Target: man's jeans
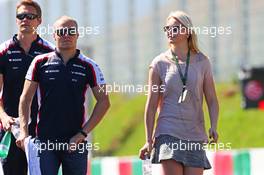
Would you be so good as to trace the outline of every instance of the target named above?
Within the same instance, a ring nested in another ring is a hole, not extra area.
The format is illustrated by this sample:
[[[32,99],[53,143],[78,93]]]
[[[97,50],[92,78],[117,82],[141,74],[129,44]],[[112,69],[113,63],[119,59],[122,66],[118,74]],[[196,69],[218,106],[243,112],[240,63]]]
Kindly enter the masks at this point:
[[[87,171],[87,162],[88,150],[78,150],[71,152],[67,150],[47,150],[49,149],[42,150],[42,148],[40,152],[39,150],[40,164],[41,175],[57,175],[60,165],[62,165],[62,171],[63,175],[86,175]]]

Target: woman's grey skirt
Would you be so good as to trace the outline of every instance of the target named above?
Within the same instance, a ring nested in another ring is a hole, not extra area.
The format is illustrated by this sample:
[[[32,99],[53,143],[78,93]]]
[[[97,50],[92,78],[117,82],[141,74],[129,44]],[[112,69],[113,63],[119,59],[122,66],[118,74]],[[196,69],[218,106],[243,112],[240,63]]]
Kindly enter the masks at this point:
[[[168,135],[159,135],[155,140],[154,146],[151,155],[151,159],[152,163],[159,163],[163,160],[167,160],[172,159],[180,163],[184,166],[190,167],[194,167],[208,169],[212,168],[208,160],[204,149],[203,148],[203,144],[202,142],[192,141],[182,140],[172,136]]]

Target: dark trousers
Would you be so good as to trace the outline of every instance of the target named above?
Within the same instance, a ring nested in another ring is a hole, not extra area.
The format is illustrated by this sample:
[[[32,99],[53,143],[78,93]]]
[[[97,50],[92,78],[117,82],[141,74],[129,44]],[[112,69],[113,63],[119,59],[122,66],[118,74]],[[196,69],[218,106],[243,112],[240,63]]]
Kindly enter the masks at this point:
[[[21,149],[16,146],[15,139],[13,135],[11,137],[11,143],[7,158],[3,160],[2,164],[3,166],[4,175],[27,175],[27,162],[25,152]],[[2,138],[5,132],[3,130],[1,133],[1,138]]]
[[[88,152],[89,151],[85,150],[81,152],[77,150],[73,152],[68,152],[67,150],[61,151],[63,150],[42,150],[39,152],[40,162],[40,168],[42,175],[57,175],[60,165],[62,165],[62,171],[63,175],[86,175],[87,171],[87,160]]]

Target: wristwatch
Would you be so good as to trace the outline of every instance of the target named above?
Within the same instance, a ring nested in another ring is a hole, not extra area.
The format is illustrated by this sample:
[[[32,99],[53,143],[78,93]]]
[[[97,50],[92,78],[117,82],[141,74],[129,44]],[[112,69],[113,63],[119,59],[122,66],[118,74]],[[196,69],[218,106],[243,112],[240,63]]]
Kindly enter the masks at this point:
[[[85,137],[87,137],[87,133],[82,130],[80,130],[79,133],[80,133]]]

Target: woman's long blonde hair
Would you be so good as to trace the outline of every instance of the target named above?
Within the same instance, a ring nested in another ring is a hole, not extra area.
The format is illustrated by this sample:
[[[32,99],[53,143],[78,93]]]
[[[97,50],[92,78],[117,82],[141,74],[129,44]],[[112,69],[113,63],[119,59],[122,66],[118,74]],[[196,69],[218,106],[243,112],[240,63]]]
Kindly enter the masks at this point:
[[[188,47],[193,51],[197,53],[201,51],[199,50],[198,45],[197,36],[196,34],[194,29],[193,31],[193,25],[191,20],[189,16],[189,15],[182,11],[172,11],[174,12],[170,12],[169,16],[167,17],[167,21],[171,18],[173,18],[177,20],[184,26],[187,28],[190,35],[188,39]]]

